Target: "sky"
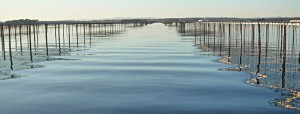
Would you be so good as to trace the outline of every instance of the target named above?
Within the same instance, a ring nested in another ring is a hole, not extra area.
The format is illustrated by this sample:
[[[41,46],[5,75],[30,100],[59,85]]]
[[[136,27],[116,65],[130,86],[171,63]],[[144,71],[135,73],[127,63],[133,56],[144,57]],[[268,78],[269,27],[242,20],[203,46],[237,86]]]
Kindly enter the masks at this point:
[[[142,18],[146,17],[169,18],[199,17],[241,17],[245,18],[252,17],[250,18],[263,17],[300,17],[300,0],[0,0],[0,21],[29,18],[27,19],[52,20],[69,20],[100,19],[104,18],[129,17]]]

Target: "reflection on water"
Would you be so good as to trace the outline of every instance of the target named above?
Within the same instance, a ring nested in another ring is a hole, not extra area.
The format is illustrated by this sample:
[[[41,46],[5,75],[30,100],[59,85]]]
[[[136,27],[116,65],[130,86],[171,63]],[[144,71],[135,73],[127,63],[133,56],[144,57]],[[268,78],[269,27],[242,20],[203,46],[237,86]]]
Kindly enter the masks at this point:
[[[225,71],[242,71],[250,74],[250,78],[244,82],[253,86],[271,88],[282,94],[270,101],[270,105],[284,108],[300,110],[300,61],[300,31],[300,27],[298,23],[221,23],[211,23],[181,23],[177,28],[178,32],[185,36],[194,36],[195,45],[196,45],[204,52],[217,52],[211,55],[223,56],[223,58],[217,60],[223,63],[237,65],[233,68],[225,68],[219,69]]]
[[[58,60],[73,60],[71,59],[65,59],[53,57],[56,56],[70,55],[70,52],[84,50],[90,48],[94,43],[102,40],[112,35],[116,34],[120,34],[125,31],[125,26],[133,26],[129,24],[70,24],[47,24],[43,25],[1,25],[0,28],[1,43],[0,45],[1,49],[0,70],[0,80],[13,79],[17,78],[21,78],[23,76],[16,74],[10,72],[16,70],[29,69],[43,67],[37,64],[38,62]]]

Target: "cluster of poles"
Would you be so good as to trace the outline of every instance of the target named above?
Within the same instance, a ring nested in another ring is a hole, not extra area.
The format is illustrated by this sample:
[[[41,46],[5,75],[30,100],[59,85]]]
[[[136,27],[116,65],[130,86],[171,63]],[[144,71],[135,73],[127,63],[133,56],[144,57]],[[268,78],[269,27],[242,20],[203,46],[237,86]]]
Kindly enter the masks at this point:
[[[1,51],[2,59],[0,59],[0,63],[4,66],[0,66],[1,71],[5,69],[4,67],[6,67],[4,63],[8,60],[10,61],[10,70],[17,69],[18,65],[14,65],[14,61],[18,61],[18,58],[25,56],[29,56],[29,62],[34,62],[34,55],[43,56],[48,57],[45,59],[49,60],[49,56],[55,52],[52,51],[57,51],[59,56],[66,51],[71,51],[71,49],[85,48],[87,46],[92,46],[93,41],[98,39],[98,38],[111,36],[115,34],[121,34],[126,30],[126,26],[131,26],[130,22],[126,24],[120,23],[90,23],[62,24],[64,23],[57,24],[53,24],[48,23],[44,24],[14,24],[0,25]],[[23,60],[19,60],[21,62],[26,62]]]
[[[293,95],[286,98],[278,99],[274,102],[276,106],[285,107],[287,106],[291,109],[300,109],[300,104],[296,103],[298,98],[300,97],[300,71],[300,40],[299,36],[300,32],[300,23],[282,23],[260,22],[199,22],[195,23],[180,23],[177,27],[179,32],[186,36],[193,37],[196,45],[203,51],[216,52],[211,54],[212,55],[224,56],[218,61],[228,64],[234,64],[238,67],[221,69],[221,70],[242,71],[251,74],[251,78],[245,81],[246,83],[257,86],[280,89],[283,90],[287,90]]]

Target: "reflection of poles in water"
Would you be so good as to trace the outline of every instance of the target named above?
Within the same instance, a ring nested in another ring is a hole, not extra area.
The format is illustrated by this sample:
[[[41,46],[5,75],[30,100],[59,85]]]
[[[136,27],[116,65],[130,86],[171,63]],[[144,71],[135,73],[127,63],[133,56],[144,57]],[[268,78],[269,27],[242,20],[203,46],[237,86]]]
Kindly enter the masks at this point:
[[[286,24],[282,25],[285,26],[283,28],[284,34],[283,32],[283,37],[282,42],[283,40],[282,44],[283,42],[283,56],[282,71],[282,83],[281,88],[285,88],[285,79],[286,65],[286,46],[287,48],[286,43]]]
[[[260,71],[261,57],[261,26],[259,22],[258,25],[258,59],[257,70],[256,74],[258,74]]]
[[[1,29],[0,33],[1,31],[1,35],[2,49],[3,59],[6,60],[6,56],[5,52],[6,54],[5,49],[5,45],[4,32],[4,28],[2,24]]]
[[[10,64],[11,62],[10,67],[12,71],[13,69],[13,65],[12,56],[12,52],[11,39],[11,25],[8,25],[8,30],[9,34],[8,32],[9,37],[8,35],[9,39],[9,46],[10,60]]]

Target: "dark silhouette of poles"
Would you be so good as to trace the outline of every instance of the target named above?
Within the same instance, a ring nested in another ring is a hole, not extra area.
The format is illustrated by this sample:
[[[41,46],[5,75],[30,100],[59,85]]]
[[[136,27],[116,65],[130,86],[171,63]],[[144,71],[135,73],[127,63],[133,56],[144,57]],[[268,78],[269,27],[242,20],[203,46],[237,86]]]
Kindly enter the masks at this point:
[[[76,36],[77,40],[76,38],[77,44],[77,49],[79,45],[78,42],[79,39],[78,34],[78,24],[76,24],[75,28],[76,26]]]
[[[261,57],[261,49],[262,51],[261,46],[261,26],[259,22],[258,24],[258,58],[257,71],[256,73],[257,75],[260,71]]]
[[[4,35],[5,37],[4,32],[4,27],[2,24],[1,29],[1,35],[2,49],[3,59],[6,60],[5,47],[5,42]]]
[[[14,25],[14,35],[15,41],[14,39],[15,43],[15,50],[17,51],[18,44],[17,43],[17,25]]]
[[[20,25],[19,28],[19,33],[20,47],[20,51],[22,52],[23,51],[22,46],[22,25]]]
[[[69,48],[71,48],[71,36],[70,25],[68,25],[68,38]]]
[[[29,47],[30,57],[30,61],[33,62],[32,49],[31,35],[31,25],[29,25],[28,27],[29,33],[28,34],[29,38],[28,36],[29,40]]]
[[[45,36],[46,48],[46,52],[47,56],[49,56],[48,49],[48,24],[45,24]]]
[[[13,63],[12,58],[13,60],[12,56],[12,52],[11,39],[11,25],[8,25],[8,30],[9,34],[8,32],[9,42],[9,47],[10,61],[11,64],[10,65],[11,70],[13,70]]]

